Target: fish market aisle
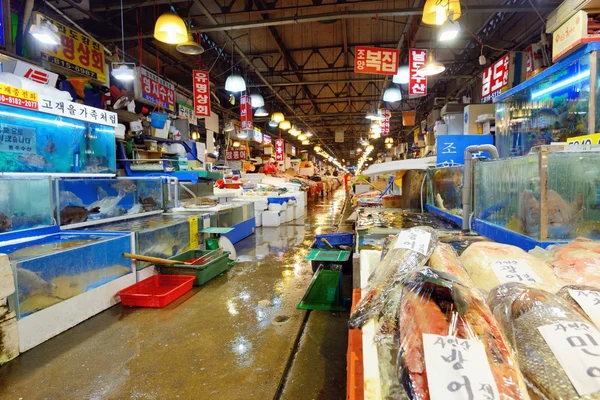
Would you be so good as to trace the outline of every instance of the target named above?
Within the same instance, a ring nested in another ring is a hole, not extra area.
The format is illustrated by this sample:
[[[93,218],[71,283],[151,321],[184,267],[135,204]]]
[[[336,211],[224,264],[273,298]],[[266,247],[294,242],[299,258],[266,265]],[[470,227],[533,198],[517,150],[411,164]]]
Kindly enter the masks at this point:
[[[331,366],[326,362],[304,367],[290,362],[297,338],[302,352],[304,337],[331,339],[326,333],[331,327],[327,315],[320,315],[317,323],[305,325],[306,313],[295,308],[305,291],[312,276],[310,264],[302,260],[315,234],[333,232],[341,218],[345,198],[343,189],[329,197],[309,204],[307,216],[293,225],[283,225],[277,228],[258,228],[256,234],[237,244],[240,262],[226,273],[162,309],[125,308],[118,305],[25,353],[0,368],[0,398],[5,399],[231,399],[272,399],[283,387],[282,382],[289,381],[295,386],[315,387],[315,377],[327,377],[321,387],[335,381],[342,392],[330,398],[343,398],[345,391],[345,344],[328,350],[325,342],[317,345],[323,351],[329,351],[325,358],[340,361]],[[346,316],[334,316],[336,325],[345,326]],[[339,340],[346,341],[345,332]]]

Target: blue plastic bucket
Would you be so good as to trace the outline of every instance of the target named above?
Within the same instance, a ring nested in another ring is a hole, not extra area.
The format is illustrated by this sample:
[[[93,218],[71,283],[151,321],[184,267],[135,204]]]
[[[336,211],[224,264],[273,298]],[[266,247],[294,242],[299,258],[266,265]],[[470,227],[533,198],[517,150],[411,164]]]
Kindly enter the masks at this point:
[[[160,129],[164,129],[168,116],[166,113],[155,112],[151,112],[151,125],[153,128]]]

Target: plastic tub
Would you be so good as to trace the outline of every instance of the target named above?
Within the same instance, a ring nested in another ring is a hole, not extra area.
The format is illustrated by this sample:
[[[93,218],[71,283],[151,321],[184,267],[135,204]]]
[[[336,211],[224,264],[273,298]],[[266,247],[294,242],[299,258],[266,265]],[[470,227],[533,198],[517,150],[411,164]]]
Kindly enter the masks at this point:
[[[152,112],[151,115],[151,125],[153,128],[160,129],[164,129],[168,116],[166,113],[156,112]]]
[[[346,233],[338,233],[324,234],[314,235],[317,243],[317,248],[325,249],[329,247],[325,243],[320,240],[325,238],[331,245],[336,246],[341,245],[348,246],[352,246],[354,241],[354,234],[350,232]]]
[[[217,257],[207,259],[205,263],[194,265],[177,264],[171,265],[157,265],[160,274],[187,276],[195,277],[194,286],[200,286],[228,270],[229,252],[224,251],[218,253]],[[191,250],[172,257],[171,260],[185,261],[204,257],[216,252],[213,250]]]
[[[126,306],[161,308],[166,306],[192,289],[195,278],[191,276],[171,275],[154,275],[122,290],[117,293],[121,298],[122,304]]]

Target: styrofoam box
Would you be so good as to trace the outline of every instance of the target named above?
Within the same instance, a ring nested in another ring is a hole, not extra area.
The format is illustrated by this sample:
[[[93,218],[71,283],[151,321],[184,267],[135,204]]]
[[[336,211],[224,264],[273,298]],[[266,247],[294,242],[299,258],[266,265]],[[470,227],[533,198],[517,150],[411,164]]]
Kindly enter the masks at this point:
[[[297,205],[288,205],[288,207],[286,211],[286,222],[290,222],[294,220],[294,213],[296,206]]]
[[[285,211],[287,208],[287,203],[283,203],[285,204],[269,204],[268,206],[268,210],[271,211]]]
[[[256,227],[258,227],[262,226],[262,217],[263,211],[255,210],[255,221]]]
[[[281,225],[281,212],[279,211],[264,211],[262,214],[262,226],[265,227],[277,227]]]
[[[304,214],[304,208],[299,206],[300,205],[296,205],[294,208],[294,211],[293,220],[295,220],[303,216]]]

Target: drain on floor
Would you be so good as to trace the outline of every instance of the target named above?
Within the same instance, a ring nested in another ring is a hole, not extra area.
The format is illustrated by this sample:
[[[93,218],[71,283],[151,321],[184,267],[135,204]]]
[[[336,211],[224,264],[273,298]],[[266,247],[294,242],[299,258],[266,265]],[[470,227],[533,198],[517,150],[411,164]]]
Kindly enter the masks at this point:
[[[276,323],[280,324],[286,322],[291,317],[284,315],[279,315],[274,318],[274,323]]]

